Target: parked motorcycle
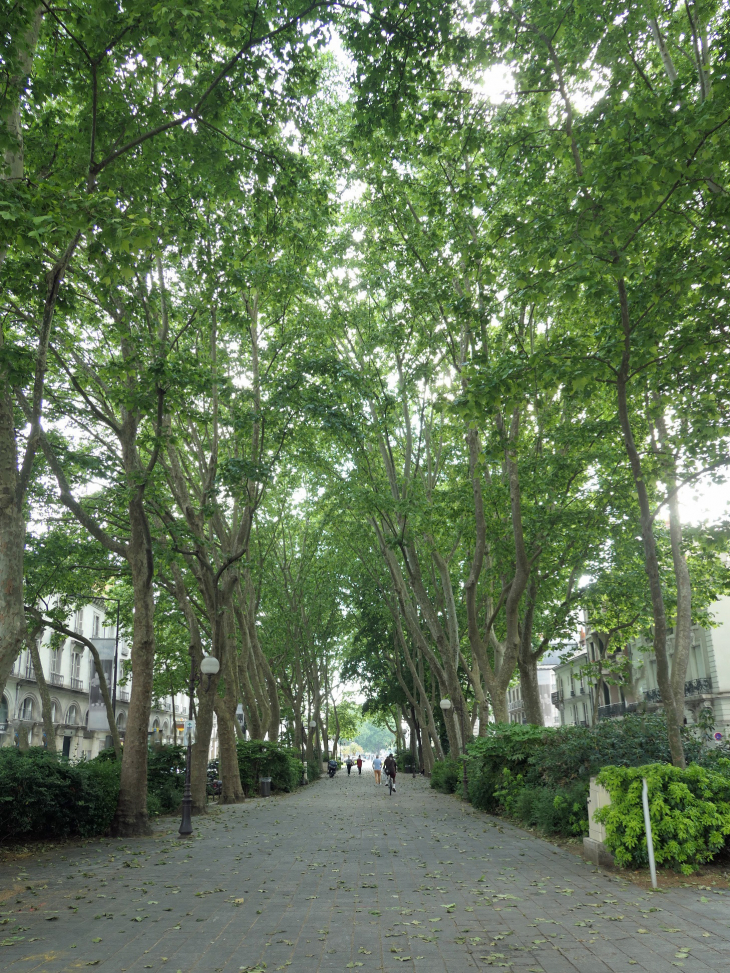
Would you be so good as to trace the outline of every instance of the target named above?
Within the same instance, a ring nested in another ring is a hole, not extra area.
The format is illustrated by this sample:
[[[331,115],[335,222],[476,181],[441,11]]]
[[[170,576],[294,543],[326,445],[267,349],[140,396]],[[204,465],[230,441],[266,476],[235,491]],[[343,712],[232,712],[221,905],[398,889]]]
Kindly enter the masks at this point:
[[[338,769],[336,760],[330,759],[328,762],[328,777],[333,778]]]

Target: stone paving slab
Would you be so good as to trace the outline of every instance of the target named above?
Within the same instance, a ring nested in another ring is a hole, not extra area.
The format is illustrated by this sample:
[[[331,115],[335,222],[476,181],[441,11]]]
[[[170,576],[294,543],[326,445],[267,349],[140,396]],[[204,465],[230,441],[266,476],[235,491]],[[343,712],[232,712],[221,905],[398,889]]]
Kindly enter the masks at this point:
[[[68,973],[93,967],[104,973],[137,973],[149,969],[166,973],[330,973],[357,969],[365,973],[455,973],[462,970],[500,968],[517,973],[668,973],[682,967],[695,973],[726,973],[730,968],[730,894],[691,888],[651,892],[599,870],[582,859],[433,790],[421,779],[402,778],[392,797],[367,774],[326,778],[295,794],[255,800],[195,820],[195,839],[185,842],[176,837],[177,824],[166,818],[151,838],[128,841],[103,839],[0,867],[0,973]]]

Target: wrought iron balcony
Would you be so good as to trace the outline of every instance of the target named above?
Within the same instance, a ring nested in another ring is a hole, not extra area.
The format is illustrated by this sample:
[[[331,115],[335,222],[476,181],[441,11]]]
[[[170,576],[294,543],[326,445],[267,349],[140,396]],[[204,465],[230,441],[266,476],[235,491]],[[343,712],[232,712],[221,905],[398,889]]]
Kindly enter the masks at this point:
[[[562,704],[563,700],[563,691],[561,690],[559,691],[555,691],[551,693],[551,699],[553,706],[558,707]]]
[[[704,677],[685,682],[684,689],[684,696],[688,697],[712,693],[712,681],[711,677]],[[662,698],[660,689],[656,688],[649,690],[643,692],[644,698],[647,702],[661,702]]]
[[[685,696],[691,696],[709,694],[712,692],[712,681],[710,677],[705,677],[689,681],[685,683],[684,692]]]
[[[79,678],[72,676],[70,679],[70,689],[83,690],[83,681]]]
[[[59,673],[55,672],[50,672],[50,684],[56,686],[63,687],[64,683],[64,676]]]
[[[35,680],[35,673],[33,665],[30,661],[26,663],[23,674],[23,678],[30,680]]]
[[[122,702],[129,702],[130,696],[129,691],[121,689],[117,689],[117,699]]]
[[[631,702],[620,701],[598,707],[597,714],[598,720],[600,720],[620,717],[628,713],[636,712],[638,706],[637,702]]]

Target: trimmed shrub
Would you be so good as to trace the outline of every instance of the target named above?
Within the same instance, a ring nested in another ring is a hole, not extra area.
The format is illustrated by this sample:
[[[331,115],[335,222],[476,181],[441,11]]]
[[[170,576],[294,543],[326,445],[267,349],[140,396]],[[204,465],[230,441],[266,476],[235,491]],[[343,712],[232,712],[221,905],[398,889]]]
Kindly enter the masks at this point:
[[[15,841],[33,839],[59,839],[71,837],[88,837],[108,830],[116,808],[119,789],[119,763],[94,760],[73,765],[58,755],[39,747],[20,752],[15,748],[2,748],[0,752],[0,841]]]
[[[290,792],[300,786],[302,775],[302,762],[299,752],[274,742],[250,740],[237,742],[238,761],[241,780],[245,795],[249,797],[259,793],[259,777],[272,777],[272,790]],[[316,779],[319,773],[309,775],[309,780]],[[316,765],[307,769],[316,772]]]
[[[717,760],[718,770],[709,770],[694,763],[684,770],[667,764],[656,764],[640,767],[604,767],[597,779],[610,792],[611,804],[596,811],[595,816],[606,827],[606,844],[620,866],[642,867],[648,863],[642,800],[642,777],[647,779],[649,803],[655,857],[658,864],[667,865],[685,874],[695,871],[698,865],[710,860],[725,846],[730,830],[730,760]]]
[[[461,775],[461,762],[453,759],[447,759],[442,761],[436,761],[431,772],[430,783],[431,787],[443,793],[454,793],[458,787]]]
[[[568,836],[587,834],[588,822],[586,802],[589,777],[610,765],[633,767],[649,764],[668,765],[670,761],[665,717],[662,713],[646,714],[629,714],[622,719],[601,721],[594,727],[569,726],[549,728],[518,724],[490,725],[486,736],[472,741],[468,747],[469,797],[475,806],[488,812],[505,814],[531,827],[537,827],[546,832]],[[701,762],[711,769],[726,763],[727,751],[707,744],[689,727],[682,734],[687,759]]]

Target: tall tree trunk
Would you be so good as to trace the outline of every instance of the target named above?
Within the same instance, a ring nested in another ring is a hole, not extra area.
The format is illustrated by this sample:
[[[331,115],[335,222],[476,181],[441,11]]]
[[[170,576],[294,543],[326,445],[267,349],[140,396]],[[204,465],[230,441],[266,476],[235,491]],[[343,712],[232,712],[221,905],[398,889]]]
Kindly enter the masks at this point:
[[[8,375],[3,369],[0,374],[0,697],[4,689],[8,677],[24,643],[26,631],[23,588],[23,557],[26,527],[24,511],[18,500],[17,456],[14,412]],[[2,342],[2,333],[0,328],[0,342]]]
[[[692,586],[687,562],[683,551],[681,518],[680,511],[675,457],[670,454],[671,446],[668,435],[661,402],[657,399],[659,411],[655,421],[659,432],[663,464],[665,471],[665,484],[668,492],[669,524],[670,541],[677,594],[677,599],[673,657],[671,667],[671,681],[673,697],[678,714],[684,714],[684,690],[691,646],[692,612]]]
[[[222,784],[222,789],[219,804],[230,804],[239,803],[244,800],[243,788],[241,784],[236,745],[236,735],[234,726],[236,701],[234,695],[230,695],[227,688],[225,697],[216,696],[214,702],[217,719],[220,754],[220,768]],[[230,711],[233,703],[233,712]]]
[[[526,602],[526,606],[521,628],[521,638],[518,662],[522,699],[528,724],[544,726],[544,719],[540,698],[538,672],[538,655],[533,651],[532,644],[534,613],[534,608],[537,596],[537,582],[533,573],[530,580]]]
[[[153,565],[149,527],[141,496],[133,495],[129,503],[130,534],[128,559],[132,580],[134,603],[132,661],[132,687],[122,762],[118,803],[111,830],[114,836],[124,837],[150,833],[147,809],[147,781],[148,735],[153,686],[153,666],[155,649],[154,622]]]
[[[629,460],[639,504],[645,568],[648,577],[654,625],[653,646],[657,667],[657,677],[667,721],[668,739],[673,764],[683,769],[686,765],[680,730],[681,723],[673,691],[666,647],[667,626],[656,544],[653,529],[653,519],[640,454],[635,442],[629,413],[628,396],[628,384],[630,377],[631,345],[631,322],[625,282],[622,277],[618,282],[618,286],[623,337],[623,355],[616,382],[618,413],[625,449]]]
[[[211,681],[210,689],[206,691],[199,691],[196,709],[196,740],[192,747],[191,758],[191,779],[192,813],[196,815],[207,813],[207,774],[214,713],[214,702],[217,692],[218,676],[214,676]]]
[[[509,723],[508,708],[506,690],[497,690],[490,693],[490,701],[496,723]]]
[[[232,610],[227,610],[223,622],[223,676],[225,683],[224,696],[216,695],[214,703],[218,724],[218,731],[220,751],[220,766],[222,786],[219,804],[230,804],[242,802],[244,798],[238,762],[236,729],[236,711],[240,695],[238,680],[234,620]]]
[[[520,680],[521,694],[527,723],[539,726],[544,726],[544,718],[540,698],[538,674],[538,664],[532,652],[521,652],[518,660]]]

